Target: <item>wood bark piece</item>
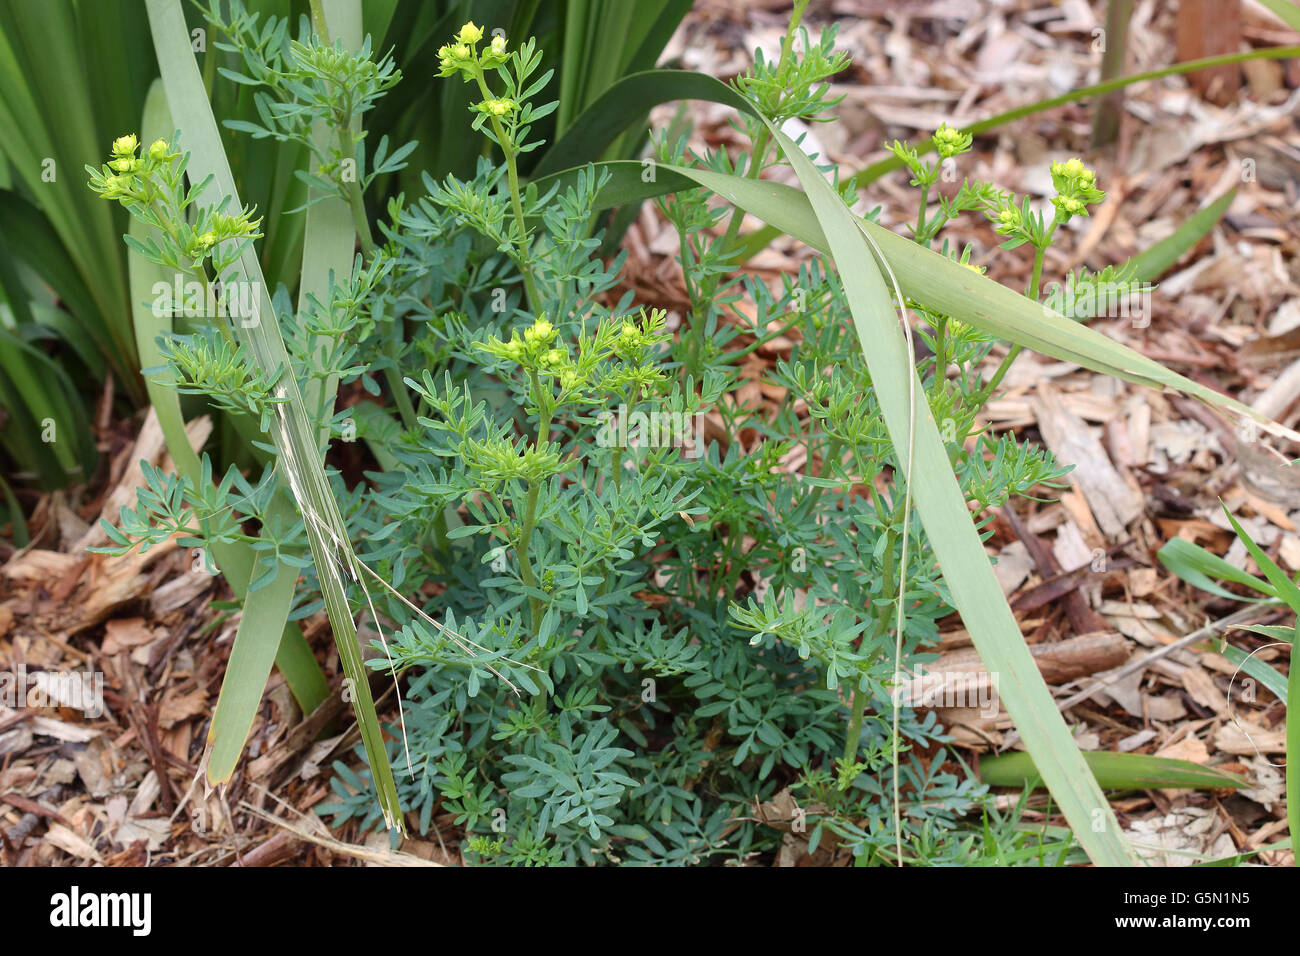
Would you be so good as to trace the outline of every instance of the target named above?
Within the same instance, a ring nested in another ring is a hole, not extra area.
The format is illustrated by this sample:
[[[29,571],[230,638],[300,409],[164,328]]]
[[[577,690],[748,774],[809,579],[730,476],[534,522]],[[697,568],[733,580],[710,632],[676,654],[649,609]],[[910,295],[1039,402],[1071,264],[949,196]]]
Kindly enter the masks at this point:
[[[1035,562],[1040,576],[1046,584],[1062,572],[1059,564],[1052,553],[1039,539],[1026,528],[1023,522],[1011,506],[1003,507],[1003,513]],[[1075,634],[1083,634],[1105,629],[1106,621],[1090,607],[1078,589],[1083,579],[1073,579],[1071,587],[1062,596],[1066,613]]]
[[[1180,0],[1176,22],[1176,42],[1179,62],[1238,52],[1241,41],[1241,13],[1239,0]],[[1201,95],[1220,105],[1227,105],[1233,102],[1240,87],[1241,69],[1238,63],[1188,73],[1188,80]]]
[[[1125,482],[1112,463],[1100,441],[1093,435],[1084,422],[1065,407],[1058,393],[1048,383],[1040,383],[1037,399],[1031,400],[1045,444],[1049,447],[1060,463],[1073,465],[1074,469],[1066,476],[1083,494],[1101,530],[1109,537],[1124,536],[1128,524],[1143,513],[1144,498],[1141,492]]]
[[[1054,643],[1029,645],[1029,649],[1045,681],[1050,684],[1058,684],[1121,666],[1129,657],[1129,643],[1123,635],[1113,632],[1097,632]],[[976,652],[972,649],[952,652],[925,666],[923,674],[902,683],[903,701],[923,701],[932,698],[939,705],[956,706],[950,702],[963,690],[967,696],[983,696],[991,686],[995,691],[997,682],[990,675]]]

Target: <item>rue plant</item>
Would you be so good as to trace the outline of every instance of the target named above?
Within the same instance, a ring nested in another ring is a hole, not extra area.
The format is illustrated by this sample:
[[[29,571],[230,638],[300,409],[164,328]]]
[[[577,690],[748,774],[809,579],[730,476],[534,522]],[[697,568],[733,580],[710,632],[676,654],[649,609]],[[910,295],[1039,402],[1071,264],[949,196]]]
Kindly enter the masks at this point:
[[[487,141],[473,177],[424,178],[425,195],[392,200],[373,240],[362,191],[383,166],[378,148],[368,170],[355,122],[395,75],[385,59],[366,69],[323,38],[259,31],[237,10],[223,30],[248,66],[232,80],[259,85],[268,122],[247,133],[300,141],[317,122],[333,131],[335,147],[316,145],[317,189],[350,204],[361,249],[350,272],[297,310],[278,289],[273,317],[289,350],[285,369],[258,368],[220,325],[164,339],[165,375],[256,431],[273,419],[282,378],[339,386],[342,404],[324,387],[316,423],[364,464],[327,473],[357,564],[344,592],[384,635],[369,666],[403,675],[402,716],[386,743],[402,808],[420,833],[451,812],[473,863],[741,863],[779,850],[786,830],[865,863],[984,862],[1022,840],[952,753],[935,713],[896,701],[895,677],[929,661],[954,602],[913,508],[841,279],[819,255],[773,286],[738,270],[739,222],[702,189],[684,188],[658,202],[677,232],[689,307],[674,315],[620,287],[623,254],[605,262],[592,226],[615,174],[594,164],[538,184],[521,182],[517,157],[539,145],[530,127],[552,109],[537,49],[467,23],[439,49],[440,75],[478,90],[465,124]],[[991,381],[980,378],[993,338],[946,312],[909,299],[896,303],[918,315],[920,394],[934,416],[963,499],[980,526],[1009,498],[1048,492],[1064,473],[1042,449],[984,430],[977,417],[1015,355],[1009,353]],[[118,550],[180,534],[197,545],[240,541],[262,551],[265,585],[280,562],[302,569],[293,615],[307,617],[329,601],[303,522],[277,520],[266,504],[277,473],[273,458],[258,478],[232,467],[223,474],[206,462],[199,480],[147,472],[148,487],[112,533]],[[92,188],[131,205],[168,238],[137,250],[207,283],[221,274],[216,250],[256,240],[256,220],[183,189],[184,155],[174,139],[140,157],[123,141],[105,169],[91,171]],[[744,118],[750,150],[690,155],[683,136],[656,142],[657,163],[757,177],[790,159],[767,123],[828,118],[830,79],[846,65],[829,29],[815,43],[797,28],[800,3],[777,62],[762,59],[734,85],[761,114]],[[983,182],[930,202],[941,168],[896,145],[920,192],[914,238],[928,248],[948,221],[968,211],[989,215],[1010,247],[1031,242],[1036,254],[1029,298],[1038,299],[1043,257],[1057,226],[1101,199],[1093,175],[1075,160],[1057,167],[1053,218]],[[373,774],[338,761],[329,816],[373,826],[381,820]],[[969,135],[943,127],[933,137],[942,164],[956,161],[972,146]],[[941,254],[972,269],[972,250],[942,243]],[[777,821],[755,807],[795,804],[795,819]]]

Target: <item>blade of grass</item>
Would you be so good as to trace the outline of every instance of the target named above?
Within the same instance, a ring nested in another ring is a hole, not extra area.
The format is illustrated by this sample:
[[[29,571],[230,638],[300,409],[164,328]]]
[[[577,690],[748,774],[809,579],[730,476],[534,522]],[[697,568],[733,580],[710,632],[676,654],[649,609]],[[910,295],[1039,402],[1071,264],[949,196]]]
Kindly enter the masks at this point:
[[[1276,592],[1276,597],[1281,600],[1295,613],[1300,614],[1300,590],[1295,583],[1254,541],[1245,531],[1224,504],[1221,502],[1224,512],[1238,537]]]
[[[1287,799],[1287,815],[1289,835],[1293,842],[1300,836],[1300,760],[1295,759],[1300,747],[1300,707],[1293,708],[1287,707],[1286,732],[1287,761],[1285,771],[1285,780]],[[1300,642],[1297,630],[1293,627],[1291,642],[1291,656],[1288,666],[1287,699],[1300,695],[1300,668],[1296,661],[1296,649]]]
[[[97,117],[91,97],[86,54],[78,47],[77,5],[66,3],[0,4],[0,147],[31,195],[38,200],[93,301],[94,309],[81,315],[82,321],[93,323],[118,376],[118,385],[136,402],[142,401],[144,392],[134,352],[120,242],[124,218],[80,185],[79,177],[67,173],[100,156],[108,142],[98,135]],[[122,46],[122,36],[110,34],[103,42]]]
[[[546,152],[533,171],[533,178],[540,179],[582,162],[600,157],[635,120],[657,105],[677,100],[692,99],[720,102],[748,112],[749,103],[724,83],[709,75],[687,70],[653,69],[629,75],[615,82],[581,113]]]
[[[310,189],[309,199],[315,201],[307,208],[298,303],[299,314],[306,314],[313,296],[323,307],[329,302],[333,283],[344,283],[351,276],[357,236],[349,203],[337,196],[322,197],[319,190]],[[330,30],[329,41],[341,40],[345,49],[354,50],[361,46],[361,13],[359,3],[325,0],[323,14]],[[308,409],[321,421],[321,449],[328,445],[329,429],[338,388],[337,376],[326,380],[312,379],[303,387]],[[336,138],[322,121],[313,126],[313,139],[322,147],[337,146]],[[323,348],[329,340],[318,336],[312,346]],[[318,174],[318,162],[313,156],[311,173]],[[359,117],[354,119],[353,135],[360,131]]]
[[[22,508],[9,484],[0,475],[0,492],[3,496],[9,516],[9,522],[12,527],[11,536],[13,544],[19,548],[26,548],[30,541],[30,536]]]
[[[1300,752],[1300,708],[1287,707],[1286,720],[1286,745],[1288,758],[1285,768],[1285,780],[1287,796],[1287,817],[1290,836],[1293,841],[1300,835],[1300,761],[1293,758]],[[1300,591],[1295,582],[1252,540],[1224,504],[1224,510],[1235,532],[1268,580],[1277,590],[1277,595],[1295,614],[1300,615]],[[1297,648],[1300,644],[1297,628],[1292,626],[1290,635],[1291,651],[1287,684],[1288,700],[1300,693],[1300,667],[1296,666]]]
[[[1220,221],[1236,195],[1235,187],[1222,197],[1203,209],[1199,210],[1171,235],[1128,260],[1126,267],[1134,269],[1133,277],[1140,281],[1152,281],[1156,279],[1171,267]]]
[[[15,477],[40,481],[52,487],[64,487],[74,478],[83,480],[93,472],[96,453],[82,399],[64,370],[46,354],[8,329],[0,328],[0,406],[7,410],[9,419],[0,432],[0,441],[18,463],[21,470]]]
[[[1256,680],[1272,693],[1284,704],[1288,703],[1289,697],[1288,678],[1260,659],[1231,644],[1225,644],[1215,650],[1239,668],[1243,672]],[[1244,626],[1239,629],[1260,632],[1259,628],[1251,626]],[[1265,636],[1276,637],[1280,635],[1266,633]],[[1291,632],[1292,628],[1284,628],[1285,632]],[[1290,641],[1289,635],[1285,640]]]
[[[1294,30],[1300,31],[1300,7],[1286,0],[1258,0],[1259,3],[1281,19]]]
[[[1182,538],[1174,538],[1167,542],[1157,553],[1158,560],[1173,573],[1195,587],[1221,597],[1244,602],[1255,602],[1278,597],[1276,589],[1269,583],[1234,566],[1203,548]],[[1216,578],[1240,584],[1265,595],[1264,599],[1251,598],[1230,592],[1216,584],[1211,578]]]
[[[1188,761],[1149,755],[1100,751],[1086,751],[1082,756],[1102,788],[1109,789],[1137,790],[1171,788],[1201,789],[1246,788],[1252,784],[1243,777]],[[1041,778],[1030,753],[1016,752],[982,759],[978,763],[978,775],[982,782],[990,786],[1031,787],[1041,786]]]

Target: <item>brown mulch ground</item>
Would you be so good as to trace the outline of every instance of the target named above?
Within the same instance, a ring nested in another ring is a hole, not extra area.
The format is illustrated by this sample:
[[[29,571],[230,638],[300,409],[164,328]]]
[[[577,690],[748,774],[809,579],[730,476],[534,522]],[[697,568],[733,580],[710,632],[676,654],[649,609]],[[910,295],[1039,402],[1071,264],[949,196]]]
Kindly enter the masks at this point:
[[[1243,700],[1234,666],[1208,641],[1149,656],[1241,606],[1188,589],[1155,560],[1162,543],[1182,536],[1252,570],[1221,512],[1220,498],[1283,567],[1300,572],[1300,487],[1268,455],[1241,448],[1227,425],[1192,401],[1127,385],[1065,363],[1023,354],[984,416],[989,426],[1040,440],[1077,467],[1059,500],[999,514],[989,548],[1027,639],[1043,661],[1082,748],[1168,755],[1246,775],[1254,787],[1245,792],[1150,791],[1115,802],[1122,824],[1154,864],[1173,865],[1255,849],[1285,836],[1283,706],[1265,691]],[[71,707],[0,711],[0,852],[6,862],[43,865],[459,863],[456,834],[444,816],[436,838],[408,840],[394,857],[383,837],[364,840],[350,827],[331,835],[310,811],[329,796],[329,762],[351,751],[351,733],[314,741],[280,676],[273,675],[242,766],[228,789],[208,794],[199,777],[205,739],[236,621],[214,605],[230,593],[175,546],[117,559],[87,553],[98,519],[132,503],[139,458],[168,466],[155,421],[110,422],[101,414],[101,446],[110,465],[93,487],[43,497],[31,517],[34,545],[20,553],[0,540],[0,656],[12,670],[102,672],[106,714],[90,720]],[[1048,111],[977,140],[959,174],[1039,197],[1050,194],[1049,162],[1079,154],[1093,167],[1109,198],[1093,217],[1075,221],[1049,255],[1044,276],[1059,281],[1069,269],[1119,262],[1171,233],[1196,210],[1237,189],[1226,219],[1158,282],[1149,320],[1101,318],[1091,326],[1172,368],[1253,405],[1294,428],[1300,417],[1300,237],[1295,216],[1300,188],[1300,61],[1249,63],[1240,92],[1219,107],[1176,78],[1131,88],[1118,146],[1089,152],[1091,107],[1077,104]],[[833,18],[854,65],[837,83],[839,121],[809,131],[821,150],[851,172],[883,157],[884,142],[925,136],[943,120],[955,126],[1096,81],[1099,56],[1090,49],[1105,6],[1076,0],[982,4],[940,0],[912,3],[836,0],[814,4],[806,20],[815,28]],[[789,12],[782,0],[700,0],[666,54],[726,80],[747,67],[755,46],[774,56]],[[674,235],[648,203],[626,237],[628,283],[643,300],[667,306],[684,302]],[[1023,289],[1031,267],[1027,247],[1004,252],[988,224],[968,214],[944,233],[953,242],[975,244],[973,260],[1006,285]],[[1166,4],[1140,0],[1133,19],[1128,71],[1151,69],[1174,61],[1174,14]],[[1007,717],[948,710],[939,717],[972,753],[1015,748],[1015,732]],[[898,172],[871,187],[866,198],[895,227],[915,216],[915,193]],[[1243,8],[1242,41],[1258,46],[1300,44],[1300,37],[1249,2]],[[737,142],[727,110],[691,103],[699,147]],[[752,264],[768,279],[796,267],[807,252],[781,240]],[[955,619],[944,635],[942,670],[970,671],[970,640]],[[305,627],[332,679],[337,661],[323,616]],[[1143,660],[1126,675],[1079,701],[1078,693],[1118,664]],[[749,366],[754,401],[778,400],[756,361]],[[1270,646],[1256,656],[1286,670],[1286,648]],[[1268,641],[1237,630],[1227,636],[1241,648],[1259,648]],[[1257,857],[1271,866],[1294,863],[1287,850]]]

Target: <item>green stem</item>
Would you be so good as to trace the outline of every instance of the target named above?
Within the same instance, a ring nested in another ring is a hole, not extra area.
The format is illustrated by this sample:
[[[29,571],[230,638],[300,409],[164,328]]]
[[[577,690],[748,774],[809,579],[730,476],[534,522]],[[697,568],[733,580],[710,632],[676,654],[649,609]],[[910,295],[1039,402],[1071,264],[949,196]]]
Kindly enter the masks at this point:
[[[1054,222],[1042,245],[1036,246],[1032,273],[1029,287],[1025,296],[1032,301],[1037,301],[1045,252],[1050,243],[1055,230],[1055,222]]]
[[[1025,296],[1032,301],[1038,301],[1043,263],[1046,249],[1050,244],[1058,223],[1054,220],[1047,232],[1041,245],[1036,245],[1030,284]],[[1023,349],[1021,345],[1015,344],[1009,350],[987,385],[980,391],[978,404],[981,405],[991,397],[1016,359]]]
[[[233,352],[237,350],[238,346],[233,333],[229,326],[229,321],[213,315],[213,321],[221,333],[224,339]],[[203,302],[206,306],[209,297],[210,285],[206,274],[201,267],[192,273],[199,281],[202,287]]]
[[[361,246],[364,259],[368,262],[372,260],[376,251],[366,212],[360,183],[361,169],[357,168],[351,180],[346,183],[347,198],[352,214],[355,229]],[[341,113],[341,121],[337,123],[340,150],[345,159],[354,159],[356,154],[355,142],[352,134],[349,109]]]
[[[548,395],[544,390],[540,378],[535,370],[530,370],[529,374],[533,395],[538,408],[538,428],[534,446],[534,451],[540,451],[541,445],[548,441],[553,409],[551,403],[554,398],[553,392]]]
[[[850,702],[850,716],[843,762],[848,763],[856,759],[867,700],[870,695],[855,685]],[[892,509],[884,552],[881,578],[882,584],[881,595],[892,595],[895,589],[894,547],[899,535],[896,525],[902,508],[900,502]],[[887,626],[893,609],[891,605],[886,604],[880,606],[875,612],[871,634],[872,639],[878,637]]]
[[[816,474],[818,478],[824,477],[832,461],[837,460],[844,444],[843,440],[837,436],[831,435]],[[814,487],[809,497],[809,511],[813,509],[818,502],[824,490],[824,486],[819,485]]]
[[[935,382],[936,386],[946,381],[946,375],[948,362],[947,355],[947,333],[949,316],[943,315],[936,332],[935,347]]]
[[[929,181],[922,181],[920,189],[918,216],[916,230],[916,240],[928,248],[930,239],[925,235],[926,223],[926,215],[930,185]]]
[[[540,301],[529,264],[530,241],[522,205],[514,140],[507,135],[498,118],[488,114],[495,135],[505,157],[512,208],[515,220],[515,240],[517,244],[516,263],[523,277],[529,306],[535,313]],[[481,67],[475,67],[474,76],[485,101],[494,98],[486,83]]]
[[[524,584],[531,589],[537,589],[537,583],[533,571],[529,554],[531,537],[535,526],[536,509],[540,487],[539,483],[530,480],[517,552],[520,563],[520,573]],[[541,601],[534,595],[530,594],[528,598],[529,602],[531,626],[534,634],[539,630],[542,612]]]

